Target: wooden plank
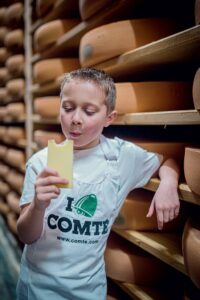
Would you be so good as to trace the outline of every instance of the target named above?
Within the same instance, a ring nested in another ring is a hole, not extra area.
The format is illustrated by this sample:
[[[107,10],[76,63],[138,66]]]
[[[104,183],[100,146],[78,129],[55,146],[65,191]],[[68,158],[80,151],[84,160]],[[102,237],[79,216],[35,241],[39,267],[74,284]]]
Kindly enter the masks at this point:
[[[64,77],[64,75],[61,76],[57,78],[53,81],[47,82],[47,83],[42,85],[36,84],[34,84],[31,88],[31,92],[35,95],[47,95],[57,93],[59,94],[59,91],[61,83]]]
[[[37,20],[34,24],[32,24],[31,30],[32,34],[37,28],[46,23],[57,19],[65,17],[66,18],[71,18],[79,15],[78,6],[78,1],[70,0],[58,0],[60,1],[56,1],[55,5],[52,11],[49,12],[46,16],[42,18]]]
[[[184,201],[198,205],[200,205],[200,196],[196,194],[194,194],[186,183],[180,183],[178,187],[179,198]],[[155,192],[157,189],[159,185],[160,181],[158,178],[152,178],[147,184],[144,188],[151,191]]]
[[[169,265],[181,272],[187,275],[184,264],[184,261],[181,248],[181,235],[161,232],[162,233],[152,232],[142,232],[130,230],[121,230],[113,228],[113,231],[125,238],[134,244],[145,250]]]
[[[132,113],[124,115],[119,116],[113,124],[116,125],[195,125],[200,124],[200,113],[196,110],[179,110],[175,111],[152,112]]]
[[[51,119],[53,118],[46,119],[42,117],[39,115],[35,115],[37,114],[31,116],[33,117],[31,118],[33,123],[38,124],[50,124],[55,125],[60,124],[59,118],[56,119],[56,118]]]
[[[195,62],[200,62],[200,53],[199,49],[200,39],[200,25],[198,25],[185,30],[148,44],[131,51],[127,52],[116,58],[107,61],[97,65],[94,67],[99,68],[104,70],[115,78],[120,78],[127,77],[128,75],[135,76],[137,80],[139,74],[144,73],[148,71],[153,72],[157,69],[164,67],[175,65],[190,63]]]

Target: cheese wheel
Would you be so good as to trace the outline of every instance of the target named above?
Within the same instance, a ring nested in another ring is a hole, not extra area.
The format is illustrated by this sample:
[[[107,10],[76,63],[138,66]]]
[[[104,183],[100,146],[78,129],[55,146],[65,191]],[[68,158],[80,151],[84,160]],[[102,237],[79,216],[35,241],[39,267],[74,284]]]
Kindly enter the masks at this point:
[[[120,55],[126,52],[154,41],[169,35],[173,33],[177,30],[177,26],[171,21],[163,19],[152,19],[144,19],[128,20],[112,23],[98,27],[88,32],[81,38],[79,56],[81,65],[85,67],[91,66],[102,62],[109,59]]]
[[[24,35],[23,30],[19,29],[18,29],[8,32],[5,38],[4,42],[7,48],[13,50],[19,49],[23,48],[24,44]]]
[[[14,55],[9,57],[6,62],[6,66],[10,74],[16,76],[20,76],[24,74],[24,62],[25,64],[24,55],[22,54],[17,54],[19,55]]]
[[[9,136],[10,141],[18,142],[23,139],[25,139],[25,129],[20,127],[16,127],[10,126],[9,128],[8,126],[7,133],[8,138]]]
[[[8,114],[7,106],[3,106],[1,107],[0,105],[0,118],[2,118],[2,119],[6,117]]]
[[[10,190],[10,188],[8,184],[7,183],[0,180],[0,195],[6,196]]]
[[[113,233],[111,233],[108,239],[107,246],[105,252],[105,262],[106,272],[107,276],[111,278],[119,281],[132,283],[140,285],[150,285],[157,284],[163,276],[165,272],[165,267],[163,263],[143,250],[120,237]]]
[[[39,18],[42,17],[52,10],[53,10],[53,7],[56,1],[54,0],[36,0],[36,11],[37,15]]]
[[[60,76],[65,74],[63,73],[69,72],[80,67],[78,59],[74,58],[59,59],[55,58],[56,59],[49,59],[40,61],[33,65],[33,75],[36,82],[41,84],[46,83],[46,82],[55,80],[55,79]]]
[[[13,26],[18,27],[22,24],[23,19],[24,7],[22,2],[18,2],[8,6],[8,7],[6,11],[6,21],[9,26]]]
[[[20,193],[21,193],[23,185],[24,180],[24,176],[20,173],[15,171],[16,170],[11,170],[8,175],[7,178],[7,182],[15,189]]]
[[[4,41],[5,37],[8,32],[8,31],[7,27],[3,26],[1,26],[0,29],[0,46],[4,46]]]
[[[185,266],[188,274],[194,283],[199,289],[200,287],[200,251],[199,253],[200,245],[200,226],[199,217],[190,217],[186,223],[183,233],[182,238],[182,246],[184,261]]]
[[[195,21],[196,25],[199,25],[200,23],[200,0],[195,0]]]
[[[200,153],[200,149],[187,147],[185,148],[184,165],[184,172],[186,181],[190,189],[195,193],[199,195],[200,195]]]
[[[6,101],[7,96],[7,92],[6,88],[2,87],[1,89],[0,87],[0,103],[5,103]]]
[[[108,4],[112,2],[111,0],[95,0],[97,1],[91,0],[79,0],[79,9],[80,15],[82,20],[86,20],[94,15],[98,12]]]
[[[51,46],[56,43],[58,39],[75,26],[81,22],[77,19],[68,19],[66,20],[56,20],[46,23],[38,28],[35,33],[34,36],[34,42],[36,51],[41,52],[45,50],[50,46]]]
[[[5,158],[7,151],[7,147],[3,145],[0,145],[0,158]]]
[[[25,80],[21,78],[17,78],[19,79],[13,79],[8,81],[6,85],[6,87],[7,91],[10,96],[22,97],[24,96],[25,84]]]
[[[16,192],[12,191],[8,193],[6,197],[6,202],[7,200],[8,205],[11,209],[14,212],[18,214],[20,213],[20,209],[19,202],[20,198]]]
[[[7,105],[7,114],[12,117],[15,118],[17,118],[24,117],[25,111],[25,107],[24,103],[12,103]]]
[[[52,96],[48,96],[46,97],[39,97],[34,99],[34,104],[33,102],[34,107],[34,111],[35,113],[40,115],[45,118],[56,118],[59,116],[60,104],[60,97]]]
[[[0,25],[5,25],[6,19],[6,12],[7,8],[5,7],[0,7]]]
[[[193,86],[192,90],[193,98],[194,106],[196,110],[200,110],[200,67],[196,72],[193,82]]]
[[[62,133],[58,132],[54,132],[41,130],[35,130],[34,133],[34,139],[37,144],[40,148],[43,148],[47,146],[48,144],[48,140],[54,139],[57,144],[61,143],[65,139]]]
[[[16,214],[12,212],[8,212],[6,216],[7,218],[7,223],[9,228],[13,234],[17,235],[17,218]]]
[[[0,163],[0,176],[4,179],[6,180],[6,177],[9,172],[10,169],[7,165]]]
[[[158,229],[156,214],[155,212],[152,217],[148,218],[146,216],[148,212],[150,205],[154,195],[154,193],[150,191],[142,189],[136,189],[130,193],[127,197],[112,227],[119,229],[123,229],[145,231],[157,231]],[[184,222],[186,218],[185,216],[186,214],[184,210],[181,210],[181,214],[179,214],[179,217],[170,222],[164,224],[163,230],[166,231],[176,230],[182,228]]]
[[[191,83],[187,82],[163,82],[154,82],[116,83],[116,90],[117,94],[116,103],[116,109],[119,114],[123,114],[137,112],[141,112],[173,110],[193,108],[192,92],[192,87]]]
[[[24,167],[25,163],[25,155],[23,151],[10,148],[9,148],[6,155],[6,161],[13,166],[18,167]]]
[[[4,67],[5,68],[0,68],[0,84],[5,84],[9,77],[8,69]]]
[[[0,63],[5,63],[6,60],[8,56],[8,52],[6,47],[0,47]]]

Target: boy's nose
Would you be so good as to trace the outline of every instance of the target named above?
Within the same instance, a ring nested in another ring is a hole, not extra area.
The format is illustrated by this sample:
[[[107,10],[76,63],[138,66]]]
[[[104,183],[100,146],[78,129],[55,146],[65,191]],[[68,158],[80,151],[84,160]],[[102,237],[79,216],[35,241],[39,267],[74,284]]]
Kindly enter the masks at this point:
[[[73,115],[72,119],[72,123],[75,124],[81,124],[82,122],[81,115],[80,111],[76,110]]]

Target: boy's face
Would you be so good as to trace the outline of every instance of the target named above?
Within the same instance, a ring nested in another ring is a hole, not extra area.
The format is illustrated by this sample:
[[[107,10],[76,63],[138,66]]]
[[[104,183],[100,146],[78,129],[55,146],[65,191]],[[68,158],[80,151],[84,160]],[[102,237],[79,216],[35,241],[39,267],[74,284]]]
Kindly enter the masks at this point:
[[[102,132],[103,128],[109,126],[116,116],[116,112],[114,111],[108,114],[107,113],[107,108],[105,102],[105,96],[102,90],[97,86],[94,83],[82,80],[72,80],[64,85],[61,102],[60,112],[60,116],[62,131],[66,138],[74,141],[75,149],[85,149],[93,147],[99,143],[99,138]]]

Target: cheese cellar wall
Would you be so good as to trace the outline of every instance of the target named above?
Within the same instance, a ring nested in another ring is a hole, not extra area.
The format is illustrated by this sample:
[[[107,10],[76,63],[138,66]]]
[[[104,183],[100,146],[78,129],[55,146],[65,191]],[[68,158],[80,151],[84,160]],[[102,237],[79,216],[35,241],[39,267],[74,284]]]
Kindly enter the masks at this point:
[[[0,150],[2,170],[8,168],[12,160],[15,173],[22,175],[25,159],[22,154],[26,146],[26,159],[36,151],[46,146],[48,139],[54,139],[58,143],[64,139],[61,130],[58,117],[59,111],[59,89],[64,73],[82,66],[93,66],[104,70],[113,76],[116,81],[118,118],[112,126],[105,130],[105,136],[119,136],[150,150],[175,158],[180,165],[181,173],[179,188],[179,195],[181,202],[180,216],[173,222],[165,226],[163,232],[158,232],[155,216],[149,220],[145,217],[150,202],[159,184],[159,178],[154,178],[142,189],[134,191],[128,196],[116,221],[106,249],[105,257],[108,280],[108,299],[199,299],[200,254],[195,252],[200,243],[200,227],[198,222],[200,199],[199,185],[200,179],[200,138],[198,133],[200,126],[199,103],[200,103],[199,78],[200,55],[199,48],[200,36],[199,13],[199,1],[166,1],[122,0],[110,1],[68,0],[46,1],[25,1],[31,17],[26,18],[25,28],[31,28],[25,33],[30,36],[25,45],[26,64],[28,68],[26,75],[26,133],[18,138],[18,131],[14,132],[14,149],[7,151],[11,144],[4,139],[11,136],[7,133],[11,128],[24,129],[23,114],[19,114],[21,119],[10,119],[4,112],[8,105],[5,87],[9,89],[8,79],[3,81],[0,92],[1,106],[1,124],[0,129],[1,141]],[[19,196],[21,187],[17,190],[9,183],[7,175],[1,174],[1,200],[3,215],[8,216],[10,198],[15,191],[15,197]],[[2,56],[0,74],[5,71],[4,60]],[[22,95],[17,95],[17,103],[23,104]],[[14,58],[9,54],[6,64],[8,69],[9,62]],[[1,24],[0,33],[8,28]],[[16,81],[18,92],[22,81]],[[21,72],[19,77],[13,79],[24,79]],[[8,174],[5,170],[0,173]]]

